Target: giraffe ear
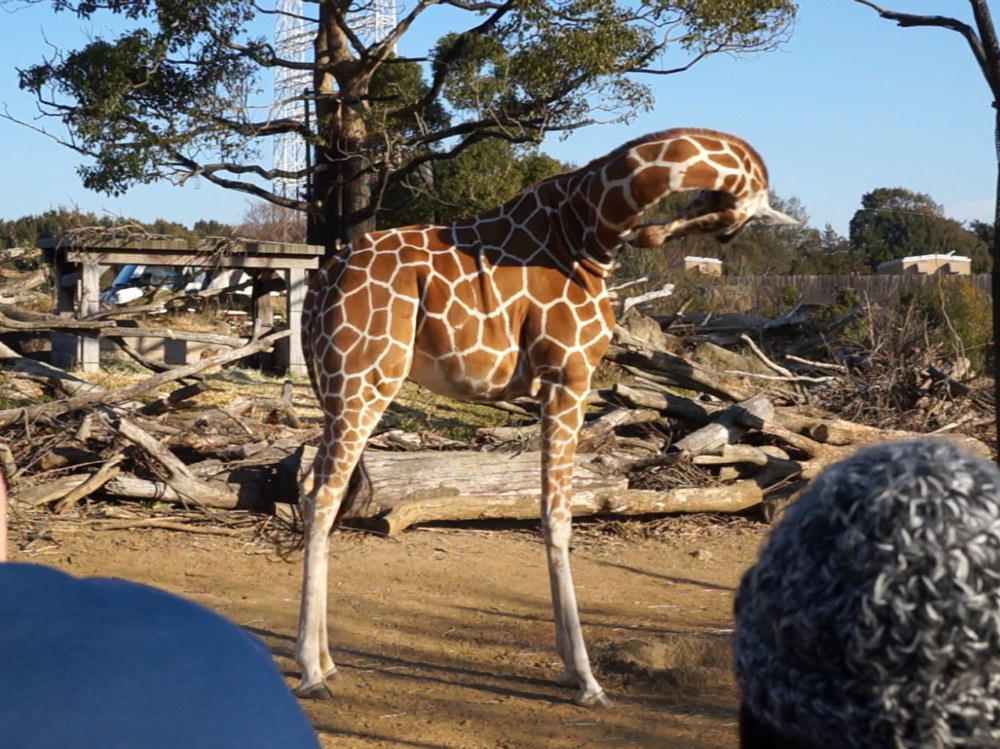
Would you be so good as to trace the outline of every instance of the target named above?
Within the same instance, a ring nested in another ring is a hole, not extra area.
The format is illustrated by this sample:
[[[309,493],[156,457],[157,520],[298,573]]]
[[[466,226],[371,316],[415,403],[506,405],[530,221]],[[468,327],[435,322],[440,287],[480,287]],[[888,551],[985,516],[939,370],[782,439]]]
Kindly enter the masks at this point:
[[[802,222],[794,218],[771,207],[766,203],[759,207],[752,217],[753,220],[764,225],[800,225]]]

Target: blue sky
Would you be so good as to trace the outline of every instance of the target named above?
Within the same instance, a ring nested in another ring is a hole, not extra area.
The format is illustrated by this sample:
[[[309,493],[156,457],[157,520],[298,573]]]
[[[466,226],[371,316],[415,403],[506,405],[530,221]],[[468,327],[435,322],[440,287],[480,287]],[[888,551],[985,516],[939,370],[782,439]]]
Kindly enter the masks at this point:
[[[768,164],[775,193],[800,200],[817,229],[829,224],[843,235],[864,193],[880,187],[901,187],[930,194],[952,218],[992,220],[996,178],[991,96],[963,37],[945,29],[900,28],[852,0],[801,0],[798,21],[792,37],[780,50],[744,58],[717,55],[681,74],[646,80],[654,86],[655,106],[628,124],[591,126],[566,138],[548,137],[543,149],[560,160],[581,164],[642,133],[678,126],[708,127],[738,134],[756,147]],[[8,220],[62,206],[150,221],[160,217],[189,225],[201,218],[239,224],[249,198],[208,184],[138,186],[119,199],[84,190],[75,170],[82,157],[40,134],[0,118],[5,170],[0,186],[0,218]],[[13,11],[13,6],[0,3],[0,24],[6,44],[0,46],[0,106],[16,117],[30,121],[37,114],[33,98],[18,89],[16,69],[38,62],[54,46],[75,49],[103,27],[82,23],[68,13],[54,14],[48,1]],[[971,22],[968,3],[963,0],[882,0],[884,7],[905,12],[946,14]],[[409,41],[425,42],[420,28],[415,28]],[[1000,18],[1000,0],[989,5]]]

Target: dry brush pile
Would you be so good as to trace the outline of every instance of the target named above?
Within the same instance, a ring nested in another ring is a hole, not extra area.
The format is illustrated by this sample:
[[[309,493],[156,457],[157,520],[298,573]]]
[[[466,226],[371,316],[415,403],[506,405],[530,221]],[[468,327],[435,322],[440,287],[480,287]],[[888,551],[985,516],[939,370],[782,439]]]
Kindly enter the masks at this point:
[[[988,458],[994,420],[990,384],[974,378],[958,355],[929,344],[919,327],[874,306],[857,305],[837,316],[792,308],[772,318],[746,314],[645,316],[638,310],[662,293],[627,301],[596,382],[577,460],[573,509],[576,515],[643,515],[693,511],[736,512],[762,507],[768,517],[824,466],[863,444],[932,433],[946,435]],[[228,368],[270,347],[284,330],[250,339],[145,327],[120,315],[77,321],[46,314],[30,298],[46,282],[44,270],[4,270],[0,282],[0,465],[11,489],[14,518],[34,513],[77,513],[109,527],[140,523],[185,529],[194,517],[221,527],[245,522],[246,513],[286,513],[296,500],[296,480],[318,435],[319,417],[306,384],[247,378],[247,370]],[[382,429],[365,456],[372,482],[372,500],[354,513],[356,522],[392,535],[418,522],[538,517],[538,412],[531,402],[491,404],[505,424],[464,430],[465,440],[428,430]],[[120,340],[125,324],[129,335],[210,336],[220,353],[174,368],[132,356],[146,372],[117,385],[89,381],[20,353],[14,341],[60,331]]]

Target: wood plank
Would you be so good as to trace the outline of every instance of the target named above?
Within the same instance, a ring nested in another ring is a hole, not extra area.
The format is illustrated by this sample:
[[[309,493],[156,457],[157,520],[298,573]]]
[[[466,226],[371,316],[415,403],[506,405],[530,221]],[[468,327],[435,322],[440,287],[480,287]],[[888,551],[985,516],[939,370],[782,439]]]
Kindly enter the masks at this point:
[[[104,265],[117,265],[138,264],[158,266],[185,266],[284,270],[289,269],[317,269],[320,265],[321,257],[310,255],[297,256],[281,255],[230,255],[223,257],[207,257],[204,252],[193,251],[179,252],[161,252],[114,250],[91,251],[79,250],[71,250],[66,253],[69,260],[75,262],[89,261]]]
[[[294,243],[260,242],[245,242],[238,245],[248,254],[293,255],[318,256],[322,257],[326,252],[326,248],[321,245]]]
[[[94,254],[127,250],[138,252],[168,252],[175,251],[196,253],[201,256],[214,255],[215,244],[201,240],[190,241],[180,238],[149,238],[119,241],[104,239],[98,239],[93,241],[75,240],[65,237],[39,239],[35,245],[44,250],[61,250]],[[225,242],[227,253],[250,255],[280,255],[313,256],[321,257],[326,254],[326,246],[300,243],[276,242],[245,240],[241,241]]]

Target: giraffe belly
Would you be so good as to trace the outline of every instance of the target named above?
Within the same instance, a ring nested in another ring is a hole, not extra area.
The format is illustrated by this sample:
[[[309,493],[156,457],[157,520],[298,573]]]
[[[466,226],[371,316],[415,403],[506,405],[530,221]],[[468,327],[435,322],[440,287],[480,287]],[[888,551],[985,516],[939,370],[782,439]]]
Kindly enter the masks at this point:
[[[506,353],[481,349],[460,354],[450,352],[432,356],[418,350],[415,354],[408,378],[437,394],[465,401],[489,401],[534,395],[537,390],[537,385],[519,361],[518,352]]]

